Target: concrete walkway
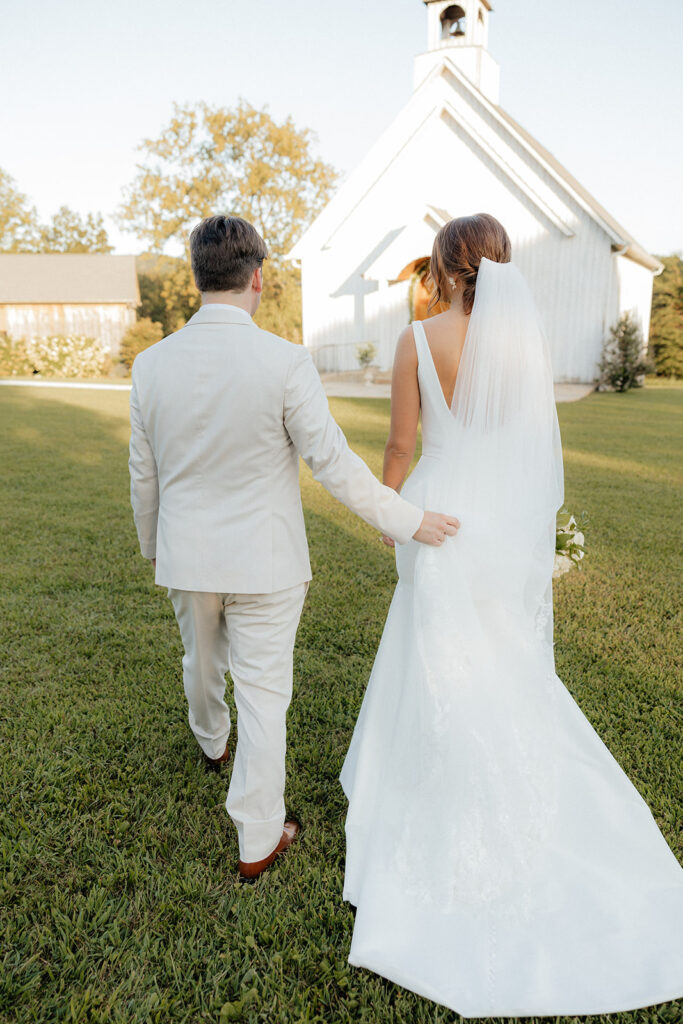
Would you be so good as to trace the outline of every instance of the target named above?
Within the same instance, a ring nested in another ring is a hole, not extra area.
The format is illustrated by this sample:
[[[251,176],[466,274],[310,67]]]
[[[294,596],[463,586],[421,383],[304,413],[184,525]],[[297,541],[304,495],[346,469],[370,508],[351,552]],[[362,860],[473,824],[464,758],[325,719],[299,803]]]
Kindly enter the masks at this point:
[[[11,379],[0,379],[0,386],[42,388],[58,388],[115,391],[130,391],[132,386],[130,383],[125,383],[117,384],[102,382],[41,381],[33,381],[29,379],[21,379],[15,380]]]
[[[390,383],[383,381],[368,383],[362,380],[353,379],[356,374],[321,374],[326,393],[330,397],[389,398],[390,394]],[[595,384],[567,383],[558,383],[554,385],[555,395],[555,401],[559,403],[576,401],[585,397],[595,389]]]
[[[327,397],[376,398],[390,399],[390,384],[386,382],[371,383],[356,379],[357,374],[321,374]],[[43,388],[60,388],[127,392],[131,390],[131,385],[127,383],[44,381],[1,379],[0,386]],[[555,399],[557,403],[578,401],[594,391],[595,384],[561,383],[555,385]]]

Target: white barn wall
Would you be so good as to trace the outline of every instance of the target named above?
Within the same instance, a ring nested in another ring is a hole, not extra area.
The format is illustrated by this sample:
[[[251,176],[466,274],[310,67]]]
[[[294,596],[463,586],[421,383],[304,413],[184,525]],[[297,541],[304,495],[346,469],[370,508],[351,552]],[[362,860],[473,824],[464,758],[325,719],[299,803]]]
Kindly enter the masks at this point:
[[[652,299],[652,275],[648,270],[630,259],[617,255],[616,260],[618,284],[618,314],[631,311],[642,330],[645,348],[648,341]]]
[[[97,339],[104,350],[114,355],[118,354],[121,340],[126,332],[136,321],[136,310],[132,304],[115,303],[93,304],[63,304],[37,303],[9,305],[4,306],[4,329],[14,338],[34,338],[55,335],[81,335]]]

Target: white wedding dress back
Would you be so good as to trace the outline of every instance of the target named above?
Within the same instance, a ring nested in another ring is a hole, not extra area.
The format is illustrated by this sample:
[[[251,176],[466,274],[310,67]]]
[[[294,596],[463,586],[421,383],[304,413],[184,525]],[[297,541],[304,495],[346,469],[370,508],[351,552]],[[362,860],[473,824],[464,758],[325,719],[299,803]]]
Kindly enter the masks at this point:
[[[341,778],[348,799],[345,898],[358,908],[349,961],[381,974],[468,1017],[596,1014],[630,1009],[683,996],[683,871],[659,830],[648,807],[555,674],[552,640],[552,580],[556,513],[563,500],[562,458],[548,347],[532,295],[518,267],[483,258],[451,407],[446,404],[422,323],[414,323],[422,420],[422,456],[401,493],[415,504],[457,515],[462,527],[438,549],[411,543],[396,548],[399,580]]]

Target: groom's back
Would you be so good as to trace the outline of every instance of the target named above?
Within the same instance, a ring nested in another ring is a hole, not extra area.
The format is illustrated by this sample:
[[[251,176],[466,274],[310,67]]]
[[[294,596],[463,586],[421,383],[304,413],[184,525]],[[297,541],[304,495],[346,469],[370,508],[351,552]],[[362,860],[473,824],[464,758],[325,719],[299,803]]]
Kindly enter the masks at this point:
[[[297,351],[291,343],[257,328],[247,313],[232,307],[203,306],[185,327],[138,356],[133,371],[134,394],[157,467],[159,483],[159,512],[157,542],[157,583],[178,589],[256,593],[282,589],[306,578],[310,574],[298,483],[298,457],[283,423],[285,388]]]

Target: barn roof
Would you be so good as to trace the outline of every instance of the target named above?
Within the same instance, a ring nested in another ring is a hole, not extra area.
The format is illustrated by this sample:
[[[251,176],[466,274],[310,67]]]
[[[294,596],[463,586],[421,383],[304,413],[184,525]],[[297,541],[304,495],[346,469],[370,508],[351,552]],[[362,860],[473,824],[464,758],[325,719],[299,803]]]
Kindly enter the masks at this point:
[[[86,253],[73,253],[40,254],[26,253],[8,254],[0,254],[0,304],[18,304],[65,303],[76,304],[99,303],[128,303],[137,305],[140,300],[135,256]]]

